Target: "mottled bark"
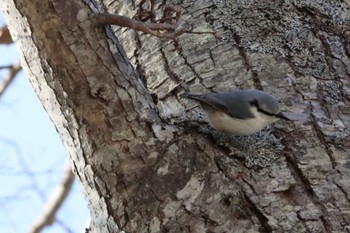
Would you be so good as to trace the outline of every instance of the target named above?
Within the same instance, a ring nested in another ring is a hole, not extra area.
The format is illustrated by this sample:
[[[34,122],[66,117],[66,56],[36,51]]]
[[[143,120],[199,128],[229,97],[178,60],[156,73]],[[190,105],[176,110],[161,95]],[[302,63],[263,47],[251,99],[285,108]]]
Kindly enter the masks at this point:
[[[215,30],[223,35],[223,41],[217,41],[210,35],[183,35],[177,39],[178,47],[171,41],[163,40],[124,28],[112,27],[105,30],[89,19],[90,8],[75,1],[3,1],[1,4],[13,38],[22,54],[23,65],[35,89],[62,137],[89,204],[92,216],[92,232],[216,232],[350,232],[350,165],[349,116],[350,86],[349,35],[350,11],[346,1],[238,1],[199,0],[195,1],[165,1],[183,7],[182,24],[191,24],[194,31]],[[240,140],[243,148],[235,147],[226,142],[222,144],[222,137],[206,126],[201,116],[201,109],[192,102],[177,98],[178,93],[189,91],[196,93],[255,88],[270,92],[280,100],[282,107],[295,121],[291,123],[278,122],[269,136],[262,133]],[[91,3],[102,11],[133,17],[136,13],[139,1],[102,1]],[[117,39],[116,35],[124,47],[125,54]]]

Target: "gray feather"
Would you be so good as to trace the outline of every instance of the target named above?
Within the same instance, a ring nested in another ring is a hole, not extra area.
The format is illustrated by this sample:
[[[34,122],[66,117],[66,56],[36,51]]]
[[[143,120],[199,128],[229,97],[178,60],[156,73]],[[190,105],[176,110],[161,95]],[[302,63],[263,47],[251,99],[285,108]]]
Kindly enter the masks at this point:
[[[255,106],[258,110],[266,114],[278,116],[279,112],[279,104],[277,100],[272,96],[267,93],[257,90],[251,89],[249,90],[238,90],[230,92],[224,93],[212,93],[197,95],[186,93],[182,94],[181,97],[192,99],[199,101],[204,110],[209,111],[222,111],[228,115],[234,118],[243,119],[247,119],[255,117],[251,111],[251,106]]]

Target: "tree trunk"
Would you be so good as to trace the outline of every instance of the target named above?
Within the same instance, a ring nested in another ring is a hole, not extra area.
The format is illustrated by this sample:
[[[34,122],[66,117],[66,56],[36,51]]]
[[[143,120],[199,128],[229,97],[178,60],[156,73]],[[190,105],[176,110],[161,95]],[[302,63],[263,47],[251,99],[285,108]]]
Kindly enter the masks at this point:
[[[2,0],[1,6],[13,38],[21,54],[22,64],[31,82],[62,138],[91,210],[91,232],[98,232],[253,232],[350,232],[349,136],[350,66],[349,56],[350,44],[349,24],[350,10],[346,2],[321,0],[315,1],[211,1],[172,1],[183,8],[182,22],[184,27],[189,23],[194,31],[219,31],[223,36],[219,42],[210,34],[186,34],[176,39],[177,43],[136,32],[130,29],[115,27],[104,28],[93,21],[90,14],[97,9],[131,17],[135,15],[140,1],[85,2],[56,0],[50,1]],[[291,123],[279,121],[270,134],[259,133],[254,136],[239,138],[242,147],[233,146],[201,120],[201,109],[192,102],[178,98],[178,94],[187,91],[198,93],[247,88],[263,89],[277,97],[285,111],[295,120]],[[161,7],[155,10],[160,14]]]

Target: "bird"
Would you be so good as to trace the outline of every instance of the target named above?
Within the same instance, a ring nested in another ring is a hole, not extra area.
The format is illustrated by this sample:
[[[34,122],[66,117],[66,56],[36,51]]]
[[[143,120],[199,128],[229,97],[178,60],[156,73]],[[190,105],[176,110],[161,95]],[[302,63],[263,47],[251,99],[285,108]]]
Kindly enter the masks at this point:
[[[230,92],[220,93],[193,94],[189,93],[182,93],[179,97],[195,100],[199,102],[202,108],[207,114],[209,123],[213,128],[226,134],[235,136],[250,135],[260,131],[268,125],[273,123],[281,119],[290,121],[290,119],[280,112],[279,104],[276,98],[266,92],[254,89],[248,89],[244,90],[235,90]]]

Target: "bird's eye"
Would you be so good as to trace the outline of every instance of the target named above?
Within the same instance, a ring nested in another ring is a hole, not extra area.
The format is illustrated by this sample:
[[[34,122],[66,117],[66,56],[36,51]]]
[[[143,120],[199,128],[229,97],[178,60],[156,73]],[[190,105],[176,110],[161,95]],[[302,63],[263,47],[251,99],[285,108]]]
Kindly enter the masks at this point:
[[[252,106],[256,106],[255,107],[259,108],[259,105],[257,100],[254,100],[250,102],[251,107]]]

